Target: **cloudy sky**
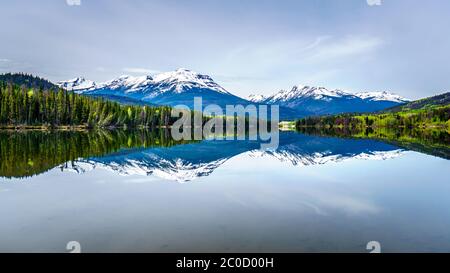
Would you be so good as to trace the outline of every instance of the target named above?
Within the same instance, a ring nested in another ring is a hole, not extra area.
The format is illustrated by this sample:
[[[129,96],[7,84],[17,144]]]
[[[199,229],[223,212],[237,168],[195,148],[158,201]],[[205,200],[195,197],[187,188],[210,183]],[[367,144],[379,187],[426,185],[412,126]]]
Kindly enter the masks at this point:
[[[183,67],[209,75],[231,92],[243,96],[253,93],[268,94],[297,85],[315,85],[354,91],[392,91],[409,98],[418,98],[450,90],[450,0],[382,0],[381,5],[368,5],[367,0],[284,0],[279,1],[251,0],[184,0],[172,1],[134,0],[130,1],[102,0],[80,0],[1,0],[0,33],[0,72],[28,72],[56,81],[82,76],[97,81],[105,81],[124,74],[136,75],[151,74]]]

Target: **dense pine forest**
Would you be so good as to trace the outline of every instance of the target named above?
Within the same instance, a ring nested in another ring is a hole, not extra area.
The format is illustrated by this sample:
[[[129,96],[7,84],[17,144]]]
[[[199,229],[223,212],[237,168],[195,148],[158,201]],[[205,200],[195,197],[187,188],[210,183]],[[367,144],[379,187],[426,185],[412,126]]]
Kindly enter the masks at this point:
[[[97,127],[149,127],[154,128],[160,126],[169,126],[174,120],[171,116],[171,108],[166,106],[151,107],[147,106],[133,106],[123,105],[100,98],[92,98],[76,94],[72,92],[60,89],[29,88],[24,85],[18,85],[4,82],[0,82],[0,127],[35,126],[53,127],[66,126],[79,126],[88,128]]]

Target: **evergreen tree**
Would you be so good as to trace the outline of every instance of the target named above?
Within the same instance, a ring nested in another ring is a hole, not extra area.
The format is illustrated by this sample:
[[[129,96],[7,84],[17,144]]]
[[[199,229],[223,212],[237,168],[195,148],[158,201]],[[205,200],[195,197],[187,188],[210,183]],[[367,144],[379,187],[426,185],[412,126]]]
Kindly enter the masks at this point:
[[[157,126],[167,126],[176,121],[170,116],[171,108],[166,106],[156,107],[123,105],[100,98],[94,98],[80,95],[62,89],[54,90],[30,89],[10,84],[0,83],[0,126],[19,126],[23,125],[36,126],[48,125],[53,126],[69,126],[73,125],[89,127],[135,127],[142,126],[155,128]]]

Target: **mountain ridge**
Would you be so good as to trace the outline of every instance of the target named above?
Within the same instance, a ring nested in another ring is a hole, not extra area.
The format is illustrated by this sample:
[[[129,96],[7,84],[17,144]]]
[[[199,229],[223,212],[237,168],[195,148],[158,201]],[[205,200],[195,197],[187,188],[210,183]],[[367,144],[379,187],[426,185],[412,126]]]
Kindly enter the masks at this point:
[[[109,81],[101,83],[97,83],[83,78],[78,78],[71,80],[58,82],[59,86],[78,93],[86,95],[109,96],[114,96],[115,98],[124,97],[152,104],[175,106],[182,104],[192,108],[194,103],[194,97],[201,96],[203,100],[203,105],[216,104],[225,107],[226,104],[234,105],[237,104],[250,104],[250,102],[232,94],[213,80],[210,76],[198,73],[184,68],[181,68],[174,71],[161,73],[156,75],[146,75],[137,77],[124,75]]]
[[[247,98],[242,98],[229,92],[213,80],[210,76],[198,73],[185,68],[181,68],[174,71],[160,73],[152,76],[148,75],[134,77],[125,75],[103,83],[99,83],[81,78],[77,78],[67,81],[57,82],[60,87],[85,95],[103,96],[118,99],[122,97],[137,101],[159,105],[165,105],[176,106],[181,104],[193,109],[194,97],[202,96],[204,105],[215,104],[220,106],[224,109],[226,105],[236,105],[240,104],[245,106],[251,104],[280,105],[280,119],[295,119],[300,117],[312,115],[333,114],[347,112],[369,112],[376,111],[406,103],[408,100],[394,94],[386,92],[361,92],[353,94],[339,89],[330,90],[324,87],[315,87],[296,85],[290,90],[282,90],[270,96],[254,95]]]
[[[312,113],[312,115],[317,115],[336,114],[348,112],[370,112],[377,111],[409,102],[409,100],[395,94],[384,91],[382,92],[364,92],[352,93],[338,89],[328,89],[324,87],[317,87],[296,85],[290,90],[282,90],[269,96],[251,95],[247,98],[255,103],[272,104],[276,104],[294,109],[302,108],[304,111]]]
[[[48,80],[40,77],[34,76],[30,74],[24,73],[6,73],[4,74],[0,74],[0,82],[4,82],[6,83],[13,84],[26,87],[28,88],[47,89],[45,90],[54,89],[58,89],[58,86],[54,84]]]
[[[427,107],[432,107],[449,105],[450,103],[450,92],[446,92],[441,94],[417,100],[411,101],[403,105],[397,106],[383,110],[385,112],[395,112],[420,109]]]

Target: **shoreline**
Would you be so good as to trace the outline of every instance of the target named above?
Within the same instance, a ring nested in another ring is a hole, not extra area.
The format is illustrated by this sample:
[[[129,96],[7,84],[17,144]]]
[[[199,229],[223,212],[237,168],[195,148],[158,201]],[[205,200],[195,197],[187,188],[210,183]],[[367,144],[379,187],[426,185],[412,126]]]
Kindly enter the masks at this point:
[[[72,126],[68,125],[60,126],[43,126],[21,125],[14,126],[0,126],[0,131],[80,131],[99,130],[97,129],[104,130],[126,130],[133,129],[131,130],[139,129],[137,130],[146,129],[166,129],[168,126],[160,126],[153,128],[145,126],[131,127],[117,127],[113,126],[107,127],[98,127],[94,126],[94,127],[82,125],[76,125]]]
[[[326,129],[371,129],[375,130],[380,129],[419,129],[423,130],[432,129],[447,130],[449,129],[446,124],[442,124],[444,125],[423,125],[410,127],[404,126],[398,126],[394,127],[390,126],[362,126],[357,127],[347,126],[331,126],[327,125],[323,126],[315,125],[308,126],[306,125],[296,126],[296,128],[305,128]]]

